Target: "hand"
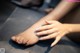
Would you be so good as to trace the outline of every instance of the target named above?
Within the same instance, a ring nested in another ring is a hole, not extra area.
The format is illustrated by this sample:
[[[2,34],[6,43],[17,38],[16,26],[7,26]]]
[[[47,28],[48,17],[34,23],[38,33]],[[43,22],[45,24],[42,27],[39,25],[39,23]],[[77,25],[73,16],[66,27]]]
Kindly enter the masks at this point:
[[[55,41],[50,45],[52,46],[56,45],[63,36],[70,32],[70,28],[68,24],[63,24],[57,21],[45,21],[46,23],[47,24],[36,29],[36,32],[37,36],[41,36],[46,35],[46,36],[40,38],[40,40],[45,40],[55,38]]]

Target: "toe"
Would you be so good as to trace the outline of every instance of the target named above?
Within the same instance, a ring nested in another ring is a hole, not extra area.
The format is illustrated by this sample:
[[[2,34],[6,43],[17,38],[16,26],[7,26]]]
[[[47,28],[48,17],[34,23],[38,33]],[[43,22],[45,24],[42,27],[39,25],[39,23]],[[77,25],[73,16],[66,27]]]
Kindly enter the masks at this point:
[[[14,41],[16,40],[16,37],[14,36],[10,38]]]
[[[20,37],[18,37],[17,36],[16,41],[18,44],[22,44],[22,40],[24,40]]]
[[[24,39],[22,43],[25,44],[29,41]]]

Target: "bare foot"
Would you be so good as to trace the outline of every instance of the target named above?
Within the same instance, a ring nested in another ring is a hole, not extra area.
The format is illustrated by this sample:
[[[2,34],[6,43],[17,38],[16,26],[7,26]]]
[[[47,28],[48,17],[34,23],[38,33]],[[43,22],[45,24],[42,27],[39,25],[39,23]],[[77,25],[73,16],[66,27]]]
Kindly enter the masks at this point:
[[[37,43],[39,40],[40,39],[36,36],[35,32],[35,29],[43,25],[44,23],[45,25],[45,21],[43,20],[48,20],[50,16],[49,17],[47,16],[45,17],[44,17],[35,24],[25,31],[17,35],[12,37],[11,39],[19,44],[23,44],[30,45]]]
[[[37,43],[38,41],[38,37],[37,37],[32,29],[29,29],[17,35],[12,37],[11,39],[19,44],[31,45]]]

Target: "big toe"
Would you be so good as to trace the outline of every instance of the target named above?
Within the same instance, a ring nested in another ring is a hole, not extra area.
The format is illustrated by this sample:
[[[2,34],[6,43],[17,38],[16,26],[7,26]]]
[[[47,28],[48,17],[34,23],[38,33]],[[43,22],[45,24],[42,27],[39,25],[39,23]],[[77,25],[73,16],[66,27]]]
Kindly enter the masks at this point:
[[[10,38],[13,39],[11,40],[15,41],[16,37],[14,36]]]

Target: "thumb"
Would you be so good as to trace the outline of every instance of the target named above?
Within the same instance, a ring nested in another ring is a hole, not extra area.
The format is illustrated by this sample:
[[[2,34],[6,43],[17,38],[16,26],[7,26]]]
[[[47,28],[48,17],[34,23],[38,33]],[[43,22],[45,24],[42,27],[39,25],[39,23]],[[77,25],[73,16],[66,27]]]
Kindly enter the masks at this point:
[[[51,45],[51,47],[52,47],[57,44],[60,40],[61,38],[61,36],[57,36],[55,40]]]

